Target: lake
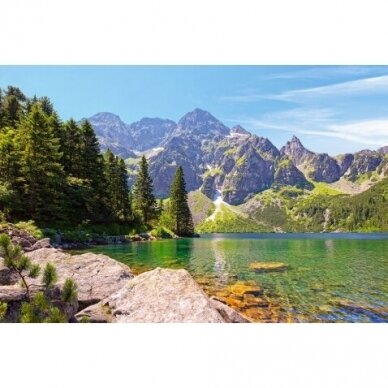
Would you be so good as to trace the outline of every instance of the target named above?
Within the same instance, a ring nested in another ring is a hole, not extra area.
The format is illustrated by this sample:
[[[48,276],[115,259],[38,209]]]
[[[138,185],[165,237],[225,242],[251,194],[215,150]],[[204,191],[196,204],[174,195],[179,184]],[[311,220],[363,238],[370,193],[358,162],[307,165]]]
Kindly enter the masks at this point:
[[[377,233],[359,234],[354,233],[318,234],[219,234],[203,235],[197,239],[178,239],[94,247],[86,250],[105,254],[128,265],[137,274],[159,267],[187,269],[207,293],[235,308],[255,322],[388,322],[388,234]],[[287,265],[286,270],[274,272],[255,272],[249,267],[252,262],[280,262]]]

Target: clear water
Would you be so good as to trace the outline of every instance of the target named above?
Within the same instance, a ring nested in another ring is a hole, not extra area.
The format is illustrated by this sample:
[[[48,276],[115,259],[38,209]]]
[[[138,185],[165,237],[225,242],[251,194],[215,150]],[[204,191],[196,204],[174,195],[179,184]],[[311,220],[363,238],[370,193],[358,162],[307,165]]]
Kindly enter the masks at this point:
[[[134,243],[126,245],[99,246],[88,250],[105,254],[130,266],[137,274],[157,267],[186,268],[210,295],[218,295],[232,285],[247,282],[261,287],[266,303],[251,307],[239,304],[238,309],[254,321],[262,322],[388,322],[388,234],[214,234],[202,236],[198,239],[184,239]],[[289,266],[285,271],[277,272],[257,273],[249,269],[250,262],[283,262]],[[233,294],[225,300],[233,307]]]

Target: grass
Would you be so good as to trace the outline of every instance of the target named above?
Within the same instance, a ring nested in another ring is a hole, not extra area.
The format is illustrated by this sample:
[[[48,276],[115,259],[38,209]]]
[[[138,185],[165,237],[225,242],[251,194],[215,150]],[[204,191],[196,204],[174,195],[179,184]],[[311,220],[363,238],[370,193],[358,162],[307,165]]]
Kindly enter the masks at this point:
[[[200,233],[228,233],[259,232],[272,231],[263,225],[250,218],[235,207],[222,204],[220,210],[217,214],[214,220],[206,220],[196,226],[196,231]]]
[[[341,195],[345,193],[331,187],[327,183],[323,182],[317,182],[313,180],[309,179],[307,180],[314,185],[314,189],[312,190],[311,194],[315,196],[320,195],[326,195],[330,196]]]
[[[215,205],[213,203],[211,199],[210,199],[199,190],[188,193],[188,198],[189,206],[193,216],[194,226],[200,223],[213,213],[215,209]]]

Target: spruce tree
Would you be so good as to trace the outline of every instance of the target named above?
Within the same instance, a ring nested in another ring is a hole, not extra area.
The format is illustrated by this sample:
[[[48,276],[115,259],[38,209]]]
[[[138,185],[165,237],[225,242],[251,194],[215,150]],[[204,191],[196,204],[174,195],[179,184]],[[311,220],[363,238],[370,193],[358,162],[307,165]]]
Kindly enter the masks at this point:
[[[19,122],[23,115],[25,110],[25,106],[27,99],[25,95],[21,91],[18,87],[8,86],[2,101],[2,121],[3,125],[14,127]]]
[[[118,161],[118,166],[119,180],[118,178],[119,186],[118,188],[119,192],[118,196],[119,202],[119,206],[120,210],[119,215],[123,220],[129,220],[131,217],[131,212],[130,195],[128,185],[128,178],[127,169],[124,160],[118,157],[119,163]]]
[[[47,116],[38,104],[33,105],[29,114],[22,120],[18,129],[17,142],[20,154],[20,167],[22,178],[22,191],[23,201],[25,205],[25,218],[31,218],[37,221],[48,220],[52,220],[53,216],[57,219],[61,217],[60,211],[62,197],[63,181],[63,170],[60,163],[61,157],[59,139],[54,136],[53,129]]]
[[[89,122],[86,120],[82,122],[80,129],[80,155],[79,178],[86,180],[87,185],[91,194],[88,198],[87,203],[88,211],[91,219],[101,222],[110,217],[109,205],[107,202],[107,193],[106,186],[107,184],[104,173],[104,162],[103,157],[100,152],[100,147],[95,133],[93,128]]]
[[[192,236],[194,232],[194,228],[193,224],[192,217],[188,204],[183,170],[181,166],[179,166],[174,177],[174,179],[170,189],[170,209],[171,215],[173,222],[173,231],[179,236]]]
[[[141,221],[146,225],[153,219],[156,217],[156,202],[155,198],[153,194],[153,183],[148,171],[148,164],[146,159],[144,155],[141,160],[138,174],[133,190],[133,205],[134,211],[138,212],[141,218]]]

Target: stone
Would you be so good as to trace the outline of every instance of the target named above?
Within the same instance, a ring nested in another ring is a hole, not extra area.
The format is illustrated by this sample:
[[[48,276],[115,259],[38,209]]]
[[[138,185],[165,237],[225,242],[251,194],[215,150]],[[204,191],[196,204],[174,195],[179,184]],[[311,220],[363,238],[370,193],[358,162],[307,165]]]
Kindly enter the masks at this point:
[[[0,228],[0,234],[4,233],[8,235],[10,238],[13,244],[17,244],[21,246],[24,250],[33,246],[37,241],[38,240],[24,230],[23,229],[19,229],[13,225],[12,224],[8,224],[6,225],[1,225]]]
[[[250,323],[250,321],[246,318],[241,315],[241,314],[224,303],[220,301],[213,297],[210,299],[213,306],[221,315],[227,323]]]
[[[98,302],[119,290],[133,277],[131,270],[125,265],[102,254],[87,253],[79,255],[71,255],[60,250],[52,248],[42,248],[25,254],[34,262],[43,268],[49,262],[55,265],[58,275],[58,283],[63,284],[66,278],[70,277],[76,282],[78,289],[78,299],[81,308],[94,304]]]
[[[7,310],[6,321],[11,322],[19,322],[19,317],[21,304],[27,300],[26,289],[16,284],[14,285],[0,286],[0,302],[6,302],[8,306]],[[58,285],[54,285],[47,289],[42,285],[38,284],[30,285],[30,293],[31,299],[38,291],[44,292],[47,297],[53,305],[61,310],[66,315],[69,320],[75,315],[78,310],[79,305],[77,301],[70,303],[63,302],[61,298],[61,287]]]
[[[228,287],[227,291],[237,296],[243,296],[248,294],[256,296],[260,295],[263,291],[261,287],[253,283],[249,282],[238,282]]]
[[[32,251],[43,248],[51,248],[50,239],[51,238],[44,238],[40,240],[39,240],[34,244],[30,247],[25,248],[26,253],[27,252]]]
[[[254,263],[250,263],[249,267],[250,269],[255,271],[256,272],[261,272],[278,271],[282,271],[288,268],[288,265],[280,262],[252,262]]]
[[[18,281],[18,277],[17,274],[16,274],[8,268],[2,264],[3,261],[1,257],[0,260],[0,286],[5,285],[11,285],[17,282]]]
[[[224,316],[214,306],[209,298],[186,270],[181,269],[177,270],[159,268],[144,273],[132,279],[118,291],[99,303],[80,312],[76,315],[76,319],[81,320],[84,316],[95,322],[117,322],[121,323],[132,322],[150,322],[154,323],[161,322],[221,323],[226,322]]]

